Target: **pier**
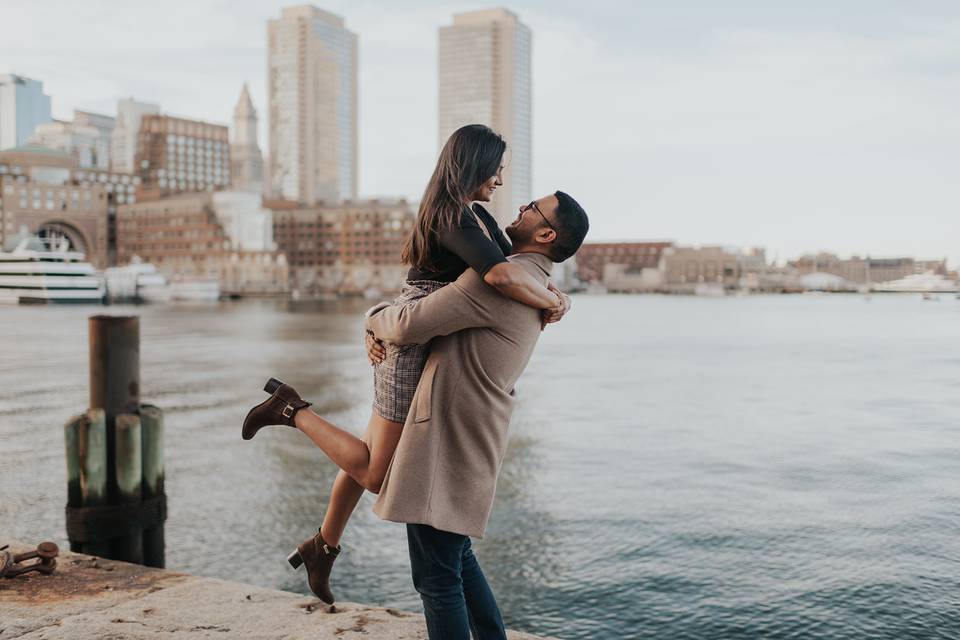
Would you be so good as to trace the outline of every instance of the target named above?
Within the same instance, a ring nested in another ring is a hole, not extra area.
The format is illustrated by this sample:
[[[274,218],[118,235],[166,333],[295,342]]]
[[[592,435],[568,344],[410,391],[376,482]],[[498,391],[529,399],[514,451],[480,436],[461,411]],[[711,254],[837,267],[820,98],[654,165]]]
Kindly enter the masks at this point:
[[[73,640],[101,638],[222,638],[259,640],[302,639],[356,639],[411,640],[427,638],[424,617],[410,612],[345,602],[327,605],[313,597],[212,578],[206,578],[61,550],[55,571],[49,576],[36,573],[0,580],[0,640]],[[509,631],[510,640],[542,640],[539,636]],[[248,550],[238,555],[238,561],[264,561]],[[11,542],[10,552],[23,553],[33,546]]]

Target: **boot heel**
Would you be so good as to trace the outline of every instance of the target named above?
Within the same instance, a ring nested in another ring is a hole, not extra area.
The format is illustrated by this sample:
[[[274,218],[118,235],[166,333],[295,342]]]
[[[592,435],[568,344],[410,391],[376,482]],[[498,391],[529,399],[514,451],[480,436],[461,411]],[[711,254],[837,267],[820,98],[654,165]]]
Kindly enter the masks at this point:
[[[281,386],[285,383],[275,378],[270,378],[264,387],[264,391],[267,393],[272,394]]]
[[[287,558],[287,560],[291,566],[295,569],[297,569],[303,564],[303,560],[300,554],[299,549],[295,549]]]

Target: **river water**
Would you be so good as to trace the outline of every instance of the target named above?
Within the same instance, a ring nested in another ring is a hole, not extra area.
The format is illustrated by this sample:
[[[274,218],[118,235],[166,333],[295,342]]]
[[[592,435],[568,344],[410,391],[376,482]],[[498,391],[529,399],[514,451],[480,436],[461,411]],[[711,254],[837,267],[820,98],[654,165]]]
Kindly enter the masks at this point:
[[[475,546],[510,627],[564,638],[743,638],[958,638],[960,628],[960,299],[926,301],[914,296],[764,296],[716,299],[649,296],[578,296],[566,320],[547,329],[521,382],[510,444],[487,536]],[[336,469],[307,439],[293,429],[270,428],[248,443],[240,439],[240,423],[268,376],[292,383],[322,414],[358,433],[370,414],[371,373],[361,351],[361,301],[333,303],[246,301],[207,306],[109,307],[108,312],[141,315],[142,398],[165,409],[167,422],[168,568],[307,593],[305,574],[292,571],[283,559],[296,543],[317,529]],[[65,473],[62,424],[87,406],[87,316],[100,310],[87,307],[0,307],[0,539],[64,541]],[[377,520],[366,497],[349,525],[332,582],[338,598],[418,611],[421,605],[411,585],[403,526]]]

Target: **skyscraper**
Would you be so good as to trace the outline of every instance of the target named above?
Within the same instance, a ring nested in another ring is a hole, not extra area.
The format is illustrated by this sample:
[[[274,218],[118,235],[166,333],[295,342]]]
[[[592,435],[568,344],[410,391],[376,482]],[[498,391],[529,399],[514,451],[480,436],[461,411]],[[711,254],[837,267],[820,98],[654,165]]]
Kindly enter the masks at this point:
[[[231,133],[230,149],[232,186],[235,190],[263,193],[263,158],[257,139],[257,114],[249,94],[248,88],[245,83],[234,111],[233,126]]]
[[[329,202],[355,198],[357,191],[357,35],[345,28],[342,18],[309,5],[283,8],[281,17],[268,23],[268,70],[270,153],[270,192],[276,197],[310,204],[321,200]]]
[[[111,167],[113,171],[127,173],[137,173],[135,162],[141,120],[144,114],[159,114],[160,110],[159,105],[136,101],[131,98],[118,100],[117,115],[111,141]]]
[[[2,74],[0,78],[0,150],[24,146],[33,135],[37,126],[52,121],[50,96],[43,94],[43,82],[12,74]]]
[[[503,187],[498,189],[491,204],[491,213],[503,224],[514,218],[516,207],[532,200],[531,79],[531,30],[512,12],[505,9],[491,9],[455,14],[451,25],[441,27],[439,31],[439,146],[443,145],[451,133],[461,126],[472,123],[486,124],[503,135],[508,143]]]

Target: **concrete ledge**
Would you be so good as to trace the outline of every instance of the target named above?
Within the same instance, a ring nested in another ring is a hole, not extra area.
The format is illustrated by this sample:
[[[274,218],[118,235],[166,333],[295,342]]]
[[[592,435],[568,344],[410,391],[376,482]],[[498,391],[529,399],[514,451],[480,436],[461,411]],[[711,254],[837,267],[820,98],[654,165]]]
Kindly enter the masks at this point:
[[[414,613],[348,603],[329,606],[316,599],[296,594],[103,559],[61,550],[56,572],[48,576],[33,573],[0,581],[0,639],[48,640],[169,638],[317,639],[348,640],[356,638],[395,640],[426,639],[424,617]],[[511,640],[538,640],[537,636],[510,631]],[[19,553],[34,548],[23,544],[11,543],[10,552]]]

